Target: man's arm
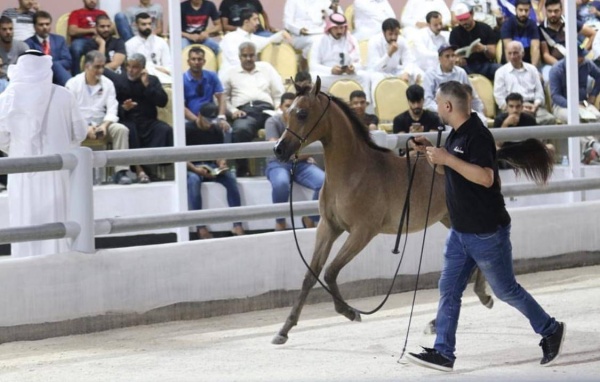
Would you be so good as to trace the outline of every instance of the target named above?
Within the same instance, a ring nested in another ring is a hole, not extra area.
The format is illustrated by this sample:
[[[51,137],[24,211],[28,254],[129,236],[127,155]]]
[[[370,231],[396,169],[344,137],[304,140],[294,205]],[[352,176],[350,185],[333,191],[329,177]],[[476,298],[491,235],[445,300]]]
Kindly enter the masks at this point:
[[[57,37],[59,38],[54,40],[59,42],[57,48],[58,52],[55,56],[59,64],[65,68],[65,69],[70,70],[71,68],[71,55],[64,39],[61,35]]]
[[[554,105],[565,108],[567,107],[567,101],[566,94],[562,94],[562,86],[563,78],[566,74],[560,67],[556,66],[551,69],[549,76],[549,84],[551,96],[552,101]]]
[[[544,63],[548,65],[553,65],[558,61],[550,52],[550,48],[547,42],[545,41],[541,41],[540,45],[541,55]]]
[[[219,115],[225,115],[227,110],[227,105],[226,98],[224,92],[220,92],[222,93],[216,93],[215,96],[217,100],[217,104],[219,108]]]
[[[588,25],[584,25],[579,32],[581,34],[587,38],[587,43],[585,47],[585,49],[589,50],[592,49],[593,42],[596,34],[596,30],[592,27]]]
[[[197,117],[196,116],[191,110],[186,107],[184,107],[184,112],[186,120],[193,121],[195,121]]]
[[[540,40],[538,39],[532,39],[530,45],[530,50],[531,64],[535,66],[539,66],[540,60]]]
[[[461,175],[466,179],[471,182],[482,186],[488,188],[492,186],[494,181],[494,173],[492,168],[484,167],[474,164],[469,163],[447,152],[445,148],[428,147],[427,150],[428,158],[433,163],[449,167]]]
[[[594,80],[594,86],[590,93],[588,100],[592,105],[595,104],[596,98],[600,92],[600,69],[592,62],[588,60],[586,60],[586,64],[587,64],[590,70],[590,75]]]

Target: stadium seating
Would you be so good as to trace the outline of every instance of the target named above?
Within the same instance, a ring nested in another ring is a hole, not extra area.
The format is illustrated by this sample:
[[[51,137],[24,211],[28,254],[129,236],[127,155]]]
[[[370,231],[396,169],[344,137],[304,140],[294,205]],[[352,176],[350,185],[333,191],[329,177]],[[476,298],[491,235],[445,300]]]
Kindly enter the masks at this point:
[[[484,114],[488,119],[488,126],[493,123],[493,121],[496,115],[496,105],[495,100],[493,94],[493,85],[491,81],[483,75],[477,74],[470,74],[469,77],[470,82],[473,88],[483,103],[484,107]]]
[[[351,33],[355,28],[354,21],[354,5],[352,4],[348,6],[344,12],[344,15],[347,21],[348,25],[348,29]]]
[[[406,82],[396,77],[391,77],[383,80],[378,84],[374,92],[375,112],[380,121],[379,128],[388,132],[392,132],[392,121],[397,115],[409,109],[408,101],[406,96],[406,92],[408,85]]]
[[[269,44],[260,52],[260,60],[270,63],[277,71],[282,78],[283,84],[294,78],[298,70],[297,59],[296,53],[294,49],[291,45],[284,43],[280,44]]]
[[[69,45],[70,42],[70,38],[68,34],[68,19],[70,15],[70,13],[65,13],[58,18],[56,22],[55,27],[56,34],[63,36],[66,40]]]
[[[361,63],[363,67],[367,67],[368,65],[368,44],[369,40],[363,40],[359,42],[359,48],[361,59]]]
[[[192,44],[183,49],[182,54],[182,68],[183,72],[187,71],[189,68],[188,62],[187,64],[189,51],[194,47],[198,47],[202,48],[205,53],[205,60],[204,69],[216,72],[218,68],[217,58],[212,50],[208,46],[201,44]]]
[[[330,87],[328,91],[330,94],[343,100],[347,102],[349,101],[349,97],[352,92],[356,90],[364,90],[360,84],[356,81],[347,79],[342,79],[334,82]]]

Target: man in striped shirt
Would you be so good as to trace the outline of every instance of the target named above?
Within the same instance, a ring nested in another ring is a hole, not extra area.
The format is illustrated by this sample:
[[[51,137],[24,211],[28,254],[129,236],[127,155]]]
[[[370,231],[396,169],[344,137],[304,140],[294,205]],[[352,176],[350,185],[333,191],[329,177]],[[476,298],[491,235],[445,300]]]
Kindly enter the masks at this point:
[[[33,14],[39,10],[39,6],[37,0],[18,0],[19,6],[16,8],[8,8],[3,11],[2,16],[8,17],[13,21],[14,29],[14,39],[17,40],[23,41],[34,35]]]

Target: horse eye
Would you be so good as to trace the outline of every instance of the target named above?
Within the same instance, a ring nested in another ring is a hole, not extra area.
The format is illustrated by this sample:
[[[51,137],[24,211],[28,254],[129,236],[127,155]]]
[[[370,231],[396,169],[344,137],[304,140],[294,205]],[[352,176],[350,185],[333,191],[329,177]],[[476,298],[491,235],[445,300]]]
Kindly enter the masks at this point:
[[[306,120],[308,116],[308,112],[305,110],[299,110],[296,114],[297,119],[301,121]]]

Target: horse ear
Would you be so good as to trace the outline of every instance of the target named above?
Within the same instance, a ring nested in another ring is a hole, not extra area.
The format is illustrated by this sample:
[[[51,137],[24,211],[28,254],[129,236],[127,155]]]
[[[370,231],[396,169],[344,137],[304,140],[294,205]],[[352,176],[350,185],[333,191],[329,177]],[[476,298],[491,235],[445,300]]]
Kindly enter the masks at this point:
[[[313,87],[312,92],[314,96],[316,96],[320,93],[321,85],[321,81],[320,76],[317,76],[317,78]]]

